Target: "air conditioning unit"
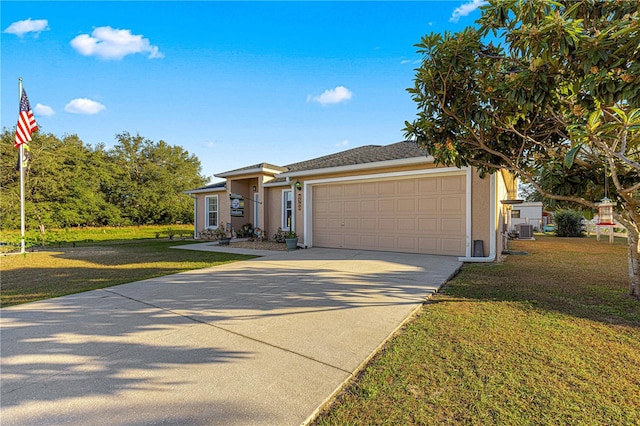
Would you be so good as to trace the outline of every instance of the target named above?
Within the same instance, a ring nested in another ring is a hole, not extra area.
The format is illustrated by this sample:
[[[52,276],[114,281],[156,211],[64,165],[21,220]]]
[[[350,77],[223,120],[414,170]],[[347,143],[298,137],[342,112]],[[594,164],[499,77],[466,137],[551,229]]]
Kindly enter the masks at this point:
[[[519,227],[519,239],[532,239],[533,237],[533,225],[525,224],[521,224]]]

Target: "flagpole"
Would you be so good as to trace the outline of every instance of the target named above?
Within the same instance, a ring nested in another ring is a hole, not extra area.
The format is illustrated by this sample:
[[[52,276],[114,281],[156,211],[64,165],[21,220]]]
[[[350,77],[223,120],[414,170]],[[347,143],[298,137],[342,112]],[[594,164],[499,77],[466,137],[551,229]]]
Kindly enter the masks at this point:
[[[24,144],[20,144],[19,148],[20,180],[20,205],[21,227],[21,249],[20,253],[25,253],[25,193],[24,170]],[[19,77],[19,105],[22,98],[23,86],[22,79],[23,78]]]

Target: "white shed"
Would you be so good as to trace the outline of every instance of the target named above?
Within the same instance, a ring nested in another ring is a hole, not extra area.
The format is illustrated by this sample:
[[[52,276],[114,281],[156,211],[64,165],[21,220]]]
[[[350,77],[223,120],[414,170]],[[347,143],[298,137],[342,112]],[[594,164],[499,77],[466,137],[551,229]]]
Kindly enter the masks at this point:
[[[511,211],[511,231],[515,230],[516,225],[525,224],[529,224],[533,226],[534,231],[541,231],[543,228],[543,202],[525,202],[517,205],[514,205]]]

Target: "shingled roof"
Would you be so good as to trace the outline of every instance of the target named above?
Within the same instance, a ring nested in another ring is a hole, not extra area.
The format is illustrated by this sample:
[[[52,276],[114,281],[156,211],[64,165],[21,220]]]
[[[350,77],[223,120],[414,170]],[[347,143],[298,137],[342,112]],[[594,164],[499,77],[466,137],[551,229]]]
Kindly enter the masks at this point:
[[[425,151],[421,149],[412,141],[405,141],[383,146],[375,145],[368,145],[305,161],[291,164],[286,166],[287,172],[293,172],[354,165],[376,162],[419,157],[426,157]]]
[[[411,141],[404,141],[388,145],[370,145],[359,147],[329,155],[287,165],[283,167],[278,166],[267,163],[261,163],[221,173],[214,175],[217,177],[228,177],[268,170],[271,173],[275,175],[282,173],[294,173],[304,171],[356,165],[379,162],[422,157],[426,156],[425,152],[417,146],[415,142]],[[274,183],[279,180],[276,179],[270,182]]]
[[[204,192],[209,191],[222,190],[226,188],[226,181],[220,181],[218,182],[209,184],[203,187],[202,187],[187,191],[184,192],[190,194],[191,193]]]

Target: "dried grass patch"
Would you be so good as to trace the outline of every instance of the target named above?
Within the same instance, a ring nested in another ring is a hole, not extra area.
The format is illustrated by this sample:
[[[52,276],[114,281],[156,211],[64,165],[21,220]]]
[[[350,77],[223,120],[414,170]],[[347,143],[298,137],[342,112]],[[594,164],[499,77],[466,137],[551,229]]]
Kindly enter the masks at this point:
[[[507,424],[511,425],[600,424],[640,424],[640,302],[627,296],[626,243],[620,240],[613,245],[593,239],[562,239],[554,237],[538,237],[536,242],[511,242],[512,249],[530,251],[530,256],[510,256],[501,264],[469,265],[426,304],[418,316],[381,351],[359,376],[317,420],[315,424]]]

